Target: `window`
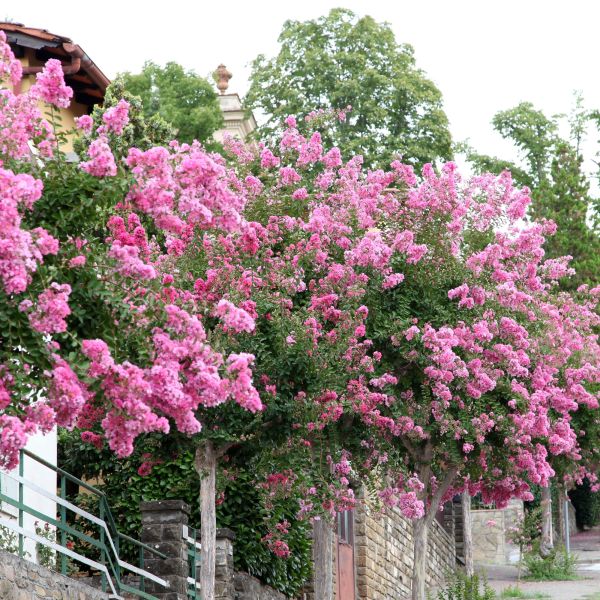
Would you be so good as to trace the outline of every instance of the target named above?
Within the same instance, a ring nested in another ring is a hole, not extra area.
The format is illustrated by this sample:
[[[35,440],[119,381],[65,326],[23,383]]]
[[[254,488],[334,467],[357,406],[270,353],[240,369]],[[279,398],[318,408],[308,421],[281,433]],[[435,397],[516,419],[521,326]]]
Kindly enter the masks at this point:
[[[346,543],[352,545],[354,544],[354,510],[349,510],[338,513],[337,517],[338,525],[338,538],[339,542]]]

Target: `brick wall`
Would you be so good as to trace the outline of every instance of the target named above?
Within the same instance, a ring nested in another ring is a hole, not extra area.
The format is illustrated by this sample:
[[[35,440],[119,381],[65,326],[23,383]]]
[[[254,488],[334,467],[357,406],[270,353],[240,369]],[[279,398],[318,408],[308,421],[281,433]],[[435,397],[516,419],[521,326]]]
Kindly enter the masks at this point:
[[[8,553],[0,551],[0,600],[108,600],[108,595],[83,583],[51,571],[46,568]]]
[[[150,573],[159,574],[169,582],[170,586],[169,590],[148,585],[147,589],[160,600],[187,600],[187,583],[188,567],[187,544],[189,507],[181,500],[141,502],[142,524],[141,539],[168,556],[165,560],[146,555],[145,567]],[[228,529],[217,529],[216,536],[215,577],[215,600],[286,600],[285,596],[251,576],[234,570],[235,535]],[[197,568],[197,581],[199,581],[201,569]]]
[[[405,518],[395,509],[382,516],[371,510],[368,505],[361,504],[356,510],[355,523],[355,552],[357,591],[357,600],[396,600],[410,597],[413,560],[412,553],[412,527],[410,521]],[[429,537],[429,554],[427,566],[427,587],[436,587],[442,583],[445,572],[455,568],[455,556],[454,541],[438,522],[434,521]]]

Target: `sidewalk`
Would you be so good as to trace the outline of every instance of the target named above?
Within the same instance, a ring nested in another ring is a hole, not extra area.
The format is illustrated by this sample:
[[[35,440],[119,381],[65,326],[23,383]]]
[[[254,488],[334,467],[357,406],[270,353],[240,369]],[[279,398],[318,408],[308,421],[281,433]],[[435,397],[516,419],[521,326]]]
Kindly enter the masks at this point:
[[[600,599],[600,527],[592,530],[574,535],[571,540],[571,550],[578,555],[578,567],[577,572],[581,579],[573,581],[521,582],[520,587],[524,592],[547,594],[548,600],[582,600],[590,598]],[[491,587],[498,592],[510,586],[515,586],[517,582],[517,568],[513,566],[487,566],[485,570]]]

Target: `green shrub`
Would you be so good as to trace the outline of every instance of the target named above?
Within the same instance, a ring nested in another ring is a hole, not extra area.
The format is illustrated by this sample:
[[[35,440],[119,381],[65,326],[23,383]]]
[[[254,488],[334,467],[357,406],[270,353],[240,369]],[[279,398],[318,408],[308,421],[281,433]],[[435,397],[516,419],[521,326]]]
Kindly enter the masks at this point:
[[[15,554],[17,553],[19,548],[17,539],[17,535],[11,530],[4,526],[0,526],[0,550]]]
[[[521,554],[525,551],[529,551],[541,534],[541,530],[542,512],[540,506],[534,508],[526,509],[522,518],[512,527],[508,531],[508,539],[513,543],[519,547]]]
[[[526,571],[526,579],[538,581],[551,580],[572,580],[577,579],[576,571],[577,561],[577,557],[572,553],[568,553],[563,549],[555,549],[546,557],[542,557],[539,552],[539,544],[535,544],[531,551],[523,554],[523,565]]]
[[[446,586],[440,590],[435,598],[428,596],[429,600],[495,600],[496,596],[494,591],[488,584],[486,578],[476,574],[470,577],[460,572],[456,572],[447,577]]]

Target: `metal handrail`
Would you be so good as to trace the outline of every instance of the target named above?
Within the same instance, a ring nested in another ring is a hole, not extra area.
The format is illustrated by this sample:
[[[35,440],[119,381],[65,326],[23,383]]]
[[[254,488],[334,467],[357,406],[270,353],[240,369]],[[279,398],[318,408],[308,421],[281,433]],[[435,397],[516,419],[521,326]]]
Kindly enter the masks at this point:
[[[188,571],[187,584],[187,595],[190,600],[200,600],[200,585],[198,582],[198,572],[197,568],[199,560],[198,559],[198,551],[201,550],[201,544],[197,541],[198,537],[198,531],[192,527],[187,527],[185,538],[187,545]]]
[[[79,479],[55,465],[50,463],[26,449],[22,449],[20,463],[21,465],[23,455],[27,456],[46,467],[54,471],[60,475],[93,493],[98,496],[105,497],[104,492]]]
[[[6,495],[0,489],[0,500],[18,509],[18,525],[11,519],[0,518],[0,525],[13,531],[18,537],[18,552],[20,557],[24,557],[24,538],[28,538],[59,553],[61,571],[66,576],[68,572],[68,560],[72,559],[87,565],[101,573],[101,583],[103,591],[110,591],[114,598],[121,598],[120,592],[128,592],[146,600],[157,600],[145,591],[145,579],[150,580],[166,588],[170,587],[168,582],[144,570],[143,565],[145,551],[163,559],[168,558],[165,554],[150,546],[118,531],[105,494],[100,490],[41,458],[26,449],[20,451],[19,475],[12,474],[8,476],[19,484],[18,500]],[[26,479],[24,475],[25,456],[56,473],[60,481],[60,495],[55,494]],[[66,498],[66,480],[79,485],[98,497],[99,516],[94,515],[70,502]],[[59,510],[59,518],[46,515],[25,503],[24,498],[25,488],[56,503]],[[24,528],[24,514],[28,514],[55,527],[57,532],[52,540]],[[79,539],[100,551],[100,560],[95,560],[74,551],[67,546],[68,536]],[[139,566],[132,565],[119,557],[119,543],[120,539],[138,548],[139,554]],[[98,528],[99,540],[89,535],[89,530],[81,531],[67,523],[67,510]],[[122,582],[122,571],[128,571],[139,576],[140,582],[138,589]]]

